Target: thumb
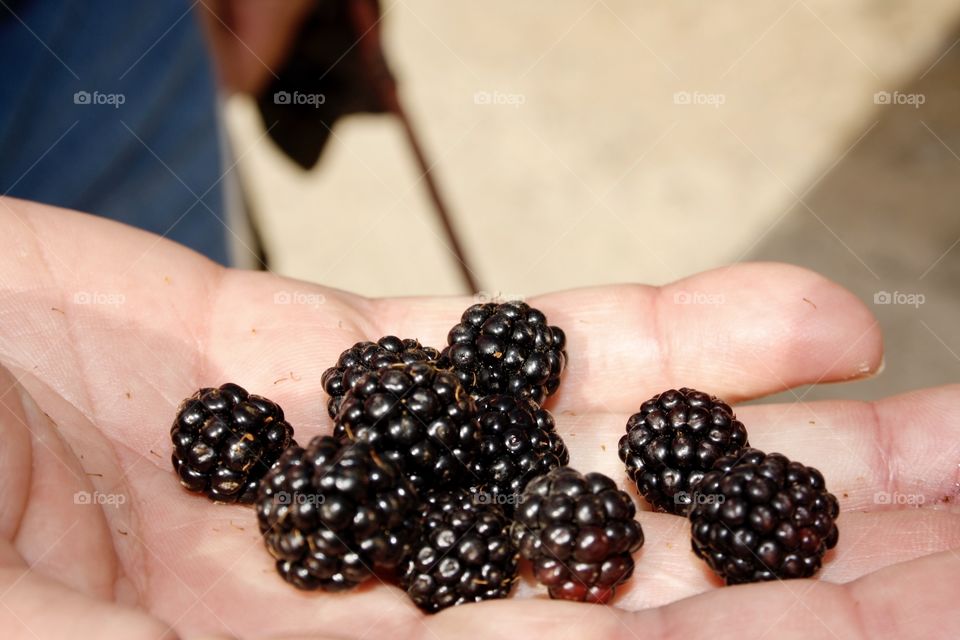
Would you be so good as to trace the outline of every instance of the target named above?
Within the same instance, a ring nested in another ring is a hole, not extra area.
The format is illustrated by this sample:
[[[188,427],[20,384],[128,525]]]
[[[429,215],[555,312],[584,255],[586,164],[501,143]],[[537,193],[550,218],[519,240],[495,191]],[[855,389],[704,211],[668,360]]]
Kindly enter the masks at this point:
[[[6,368],[0,367],[0,476],[0,625],[6,637],[72,637],[78,634],[101,638],[153,637],[158,639],[175,637],[168,626],[136,610],[113,604],[117,562],[101,507],[90,500],[78,500],[76,496],[93,495],[94,489],[77,457],[54,423]],[[74,409],[76,425],[89,439],[96,432]]]

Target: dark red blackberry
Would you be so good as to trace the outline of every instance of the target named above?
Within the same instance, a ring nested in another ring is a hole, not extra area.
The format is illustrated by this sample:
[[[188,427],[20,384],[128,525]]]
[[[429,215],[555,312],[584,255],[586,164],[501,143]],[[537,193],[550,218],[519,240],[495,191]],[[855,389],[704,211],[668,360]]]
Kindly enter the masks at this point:
[[[376,570],[396,568],[419,535],[419,499],[397,466],[379,457],[365,444],[343,445],[330,436],[318,436],[311,440],[306,449],[296,446],[288,448],[262,482],[256,504],[259,527],[268,550],[277,560],[276,567],[281,576],[298,588],[336,591],[350,588],[364,581]]]
[[[482,440],[480,454],[473,466],[478,484],[475,488],[479,499],[501,505],[508,514],[512,513],[528,481],[535,477],[548,473],[551,469],[568,464],[569,454],[561,437],[556,431],[553,416],[528,398],[517,398],[505,395],[494,395],[481,398],[476,405]]]
[[[694,552],[729,584],[795,578],[809,578],[819,570],[824,554],[838,543],[838,529],[835,522],[840,510],[837,499],[826,490],[823,476],[818,470],[790,460],[778,453],[767,454],[755,449],[747,449],[738,455],[721,458],[696,487],[697,497],[690,513]]]
[[[713,396],[693,389],[684,388],[664,392],[643,403],[639,412],[630,417],[626,426],[626,434],[619,441],[619,457],[625,462],[628,475],[635,483],[640,494],[657,510],[682,515],[688,514],[693,499],[692,488],[720,457],[737,453],[748,445],[746,430],[729,405]]]
[[[401,584],[418,607],[432,613],[454,605],[507,597],[517,579],[518,569],[518,553],[509,536],[510,521],[501,508],[494,504],[476,502],[474,495],[464,490],[433,492],[422,506],[421,538],[413,547],[400,572]]]
[[[511,535],[522,556],[532,561],[535,577],[548,588],[551,598],[606,603],[613,597],[615,588],[631,576],[634,566],[632,554],[643,545],[644,538],[640,524],[634,518],[636,511],[634,503],[628,494],[617,489],[614,481],[600,473],[581,474],[570,467],[561,467],[529,482],[514,516]]]
[[[181,403],[170,432],[174,447],[172,462],[183,486],[191,491],[203,493],[214,501],[249,503],[254,500],[260,480],[292,441],[293,429],[284,419],[283,411],[277,404],[263,397],[252,395],[236,384],[228,383],[218,388],[203,388]]]
[[[451,329],[448,335],[448,345],[441,354],[441,366],[453,368],[472,394],[478,397],[494,394],[504,394],[529,397],[539,404],[556,391],[566,363],[565,334],[559,327],[548,325],[545,315],[540,311],[522,302],[474,304],[463,313],[460,322]]]
[[[476,416],[476,404],[453,373],[438,369],[430,363],[413,363],[405,365],[392,365],[360,377],[344,397],[336,419],[334,433],[337,439],[368,443],[385,459],[398,464],[417,489],[473,485],[475,480],[469,470],[480,449],[480,434]]]
[[[336,416],[343,396],[357,379],[365,373],[378,370],[389,365],[436,361],[440,354],[436,349],[422,346],[416,339],[401,339],[394,336],[385,336],[375,343],[367,341],[357,343],[341,353],[335,366],[328,369],[322,375],[322,385],[329,398],[327,408],[331,419]]]

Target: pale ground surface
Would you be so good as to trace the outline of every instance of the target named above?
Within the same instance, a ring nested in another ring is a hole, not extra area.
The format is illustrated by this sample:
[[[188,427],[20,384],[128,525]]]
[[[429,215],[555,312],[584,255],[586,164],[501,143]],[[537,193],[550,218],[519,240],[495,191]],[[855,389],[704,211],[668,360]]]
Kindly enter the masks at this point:
[[[386,44],[403,93],[451,205],[481,285],[486,291],[521,294],[611,282],[664,283],[698,271],[748,259],[784,260],[813,268],[844,284],[870,303],[887,334],[887,370],[875,380],[811,391],[808,397],[871,397],[960,379],[960,53],[960,3],[930,0],[921,4],[865,0],[838,3],[825,0],[655,3],[625,0],[453,3],[436,0],[383,0]],[[272,149],[250,104],[233,102],[228,113],[236,151],[278,272],[370,295],[460,293],[459,281],[398,125],[387,117],[354,117],[339,124],[319,170],[303,174]],[[877,91],[922,96],[923,106],[875,104]],[[923,304],[872,304],[881,291],[924,295]],[[707,292],[689,292],[705,313],[722,302]]]

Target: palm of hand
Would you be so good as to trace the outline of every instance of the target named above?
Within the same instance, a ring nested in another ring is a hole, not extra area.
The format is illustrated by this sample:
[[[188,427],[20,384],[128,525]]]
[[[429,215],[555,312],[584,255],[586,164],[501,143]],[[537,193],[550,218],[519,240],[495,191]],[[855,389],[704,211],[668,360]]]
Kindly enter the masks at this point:
[[[788,629],[820,635],[895,631],[905,624],[922,635],[960,629],[956,608],[960,517],[948,502],[957,495],[960,420],[950,410],[960,398],[958,387],[928,390],[870,405],[852,402],[751,406],[738,409],[756,447],[778,451],[821,469],[842,507],[840,544],[828,556],[819,580],[724,588],[690,552],[688,524],[682,518],[646,511],[638,514],[647,538],[633,578],[619,591],[613,608],[547,601],[526,576],[512,599],[457,608],[427,618],[397,588],[373,581],[348,594],[301,593],[280,580],[262,546],[251,508],[212,504],[179,488],[170,465],[169,425],[178,402],[199,387],[233,381],[281,403],[301,442],[331,429],[319,383],[321,372],[351,343],[390,333],[440,346],[467,299],[372,300],[268,275],[223,270],[174,245],[111,223],[7,199],[0,215],[10,234],[0,258],[0,425],[4,445],[0,449],[0,617],[5,627],[42,636],[78,631],[96,637],[162,636],[170,627],[180,634],[217,633],[248,637],[308,633],[339,637],[463,634],[470,637],[551,632],[570,637],[713,633],[737,623],[747,636]],[[568,333],[570,364],[559,394],[547,402],[571,451],[571,466],[604,472],[627,486],[615,446],[628,416],[651,394],[669,386],[690,385],[737,401],[807,383],[849,379],[877,369],[882,348],[876,322],[850,294],[811,273],[779,265],[749,265],[700,275],[663,290],[627,285],[555,294],[531,301]],[[724,304],[708,308],[674,303],[674,293],[686,290],[721,294]],[[876,504],[876,492],[921,496],[926,508]],[[42,606],[55,598],[58,606],[47,614]],[[937,583],[936,593],[916,588]]]

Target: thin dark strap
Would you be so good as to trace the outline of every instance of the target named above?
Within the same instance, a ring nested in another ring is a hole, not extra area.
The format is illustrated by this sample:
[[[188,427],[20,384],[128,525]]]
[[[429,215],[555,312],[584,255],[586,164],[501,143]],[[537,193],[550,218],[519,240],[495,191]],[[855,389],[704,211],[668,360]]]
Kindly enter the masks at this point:
[[[395,115],[400,121],[419,167],[435,212],[439,219],[449,243],[449,249],[457,260],[463,283],[471,294],[480,291],[473,271],[469,265],[447,207],[441,195],[432,171],[412,124],[399,101],[396,82],[387,65],[381,44],[379,25],[379,13],[376,0],[349,0],[350,13],[356,33],[360,36],[359,45],[367,72],[384,108]]]

